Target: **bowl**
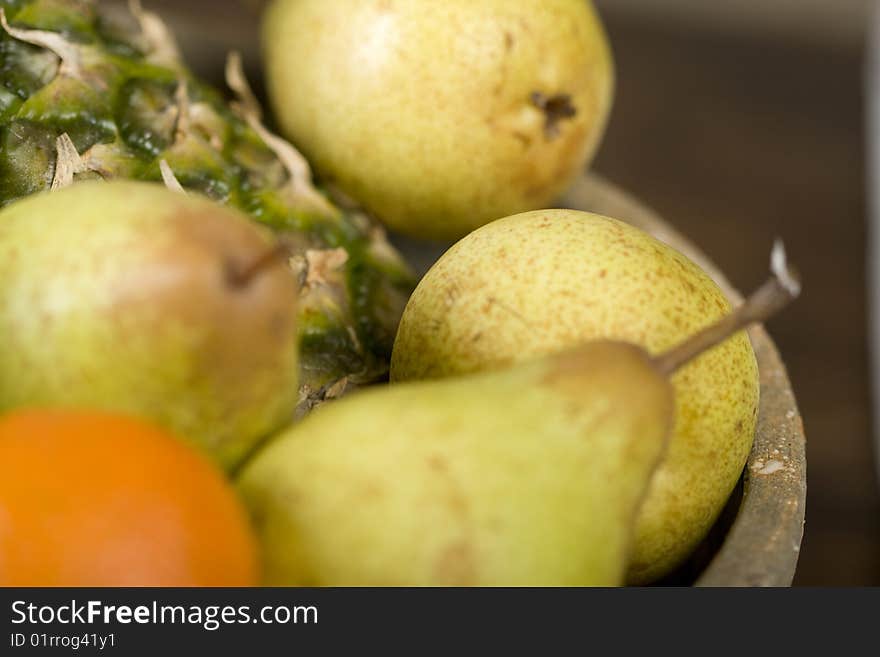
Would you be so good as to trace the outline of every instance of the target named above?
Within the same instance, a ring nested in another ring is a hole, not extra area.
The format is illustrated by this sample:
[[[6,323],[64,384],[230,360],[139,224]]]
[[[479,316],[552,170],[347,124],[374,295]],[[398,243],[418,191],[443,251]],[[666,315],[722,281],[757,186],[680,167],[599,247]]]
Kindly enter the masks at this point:
[[[761,398],[754,444],[740,480],[708,536],[681,568],[658,584],[664,585],[718,587],[790,586],[794,578],[804,527],[806,488],[805,434],[796,399],[780,354],[766,330],[760,325],[749,330],[759,366]],[[153,0],[149,6],[166,20],[178,38],[188,64],[197,72],[222,87],[225,55],[228,50],[240,50],[258,92],[261,88],[259,76],[258,17],[263,0],[217,3],[212,0]],[[733,304],[743,299],[714,264],[695,245],[634,196],[596,174],[583,175],[559,203],[559,207],[586,210],[620,219],[644,230],[693,259],[718,283]],[[449,245],[426,245],[391,236],[418,272],[425,272]]]

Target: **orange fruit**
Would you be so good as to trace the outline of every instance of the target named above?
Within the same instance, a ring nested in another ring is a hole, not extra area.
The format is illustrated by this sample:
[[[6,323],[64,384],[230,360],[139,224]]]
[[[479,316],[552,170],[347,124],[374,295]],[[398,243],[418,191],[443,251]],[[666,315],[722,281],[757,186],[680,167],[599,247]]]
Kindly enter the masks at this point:
[[[109,414],[55,411],[25,411],[0,417],[0,586],[255,586],[258,578],[257,545],[244,508],[220,471],[206,458],[173,436],[137,419]]]

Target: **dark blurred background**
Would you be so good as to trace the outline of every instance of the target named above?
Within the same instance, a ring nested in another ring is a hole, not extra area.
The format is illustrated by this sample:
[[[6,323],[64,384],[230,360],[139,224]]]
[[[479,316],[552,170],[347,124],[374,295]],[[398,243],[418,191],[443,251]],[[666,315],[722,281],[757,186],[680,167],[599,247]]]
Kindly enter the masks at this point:
[[[863,89],[866,34],[872,2],[863,0],[598,0],[616,55],[618,76],[617,99],[608,133],[594,168],[645,201],[701,247],[740,289],[750,289],[764,278],[767,249],[773,238],[782,235],[805,280],[805,296],[769,325],[790,373],[806,426],[808,476],[807,521],[795,585],[880,585],[880,508],[870,418],[866,272],[867,239]],[[241,4],[233,0],[154,0],[144,3],[172,19],[191,62],[204,73],[216,76],[222,71],[222,52],[231,45],[244,50],[252,74],[259,75],[255,20],[242,20]],[[240,0],[254,8],[259,0]]]

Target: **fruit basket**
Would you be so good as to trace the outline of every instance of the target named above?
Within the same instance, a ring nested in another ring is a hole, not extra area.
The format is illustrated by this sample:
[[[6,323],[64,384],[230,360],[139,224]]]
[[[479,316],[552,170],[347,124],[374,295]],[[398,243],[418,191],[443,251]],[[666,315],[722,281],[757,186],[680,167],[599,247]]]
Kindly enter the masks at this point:
[[[157,67],[149,72],[166,77],[165,83],[152,85],[148,79],[137,78],[137,84],[127,97],[127,108],[122,118],[115,117],[126,128],[139,124],[131,119],[129,109],[142,110],[160,122],[149,125],[146,133],[149,142],[154,137],[161,142],[157,152],[171,157],[154,162],[145,172],[157,183],[159,173],[166,186],[178,192],[194,186],[203,192],[205,182],[198,168],[191,168],[192,153],[205,155],[212,166],[217,158],[229,158],[227,163],[236,174],[227,183],[231,192],[227,199],[243,204],[264,222],[272,224],[288,238],[267,251],[269,243],[253,234],[254,226],[230,215],[215,229],[245,231],[236,237],[224,237],[220,242],[248,251],[233,256],[223,251],[224,275],[219,280],[213,272],[209,280],[221,282],[219,297],[237,299],[242,289],[257,288],[254,276],[259,276],[259,285],[278,277],[278,298],[286,314],[275,314],[273,322],[266,323],[280,337],[277,342],[283,350],[283,358],[271,353],[264,361],[283,370],[279,385],[270,385],[267,389],[283,395],[267,422],[286,421],[297,397],[303,410],[344,394],[347,389],[376,381],[387,370],[373,367],[373,349],[388,352],[399,314],[395,311],[405,300],[403,288],[410,283],[406,268],[384,241],[384,231],[371,229],[369,218],[347,203],[345,197],[333,196],[345,210],[328,209],[328,202],[301,175],[304,162],[295,150],[274,136],[263,123],[263,113],[239,66],[240,60],[230,57],[225,71],[222,66],[226,51],[244,52],[249,74],[260,96],[257,41],[260,3],[223,3],[219,8],[205,1],[178,4],[155,2],[153,9],[160,11],[177,35],[185,56],[199,75],[223,87],[224,77],[237,99],[230,109],[220,104],[219,96],[198,88],[196,80],[180,78],[176,48],[163,28],[142,12],[138,2],[131,3],[131,17],[138,21],[144,39],[148,39],[149,51],[155,57],[169,57],[172,68]],[[791,584],[803,531],[805,485],[804,437],[796,402],[778,353],[768,335],[760,326],[750,330],[756,359],[754,359],[742,333],[736,337],[746,361],[723,361],[714,369],[727,375],[737,375],[737,366],[746,364],[747,379],[742,379],[749,388],[739,396],[728,395],[743,414],[726,425],[736,430],[741,448],[728,470],[723,488],[714,485],[712,508],[701,512],[701,529],[692,535],[694,541],[702,537],[708,524],[724,504],[726,493],[739,475],[739,482],[705,541],[692,551],[687,563],[660,582],[667,585],[700,585],[700,586],[785,586]],[[612,364],[612,371],[623,372],[607,380],[602,378],[592,380],[600,408],[608,408],[610,394],[628,419],[619,427],[612,427],[606,444],[614,447],[613,463],[646,464],[653,458],[656,464],[673,426],[672,390],[668,376],[697,353],[693,347],[701,344],[701,351],[711,345],[704,334],[721,336],[716,325],[716,332],[702,331],[696,337],[704,340],[690,341],[685,348],[666,352],[664,358],[655,358],[645,349],[631,343],[640,343],[643,338],[632,338],[630,344],[599,340],[586,346],[589,350],[596,346],[613,356],[598,361]],[[616,218],[642,230],[633,229],[598,217],[588,218],[604,225],[614,224],[615,230],[633,234],[637,240],[650,241],[652,253],[662,252],[684,272],[678,279],[688,283],[685,289],[695,291],[693,297],[677,292],[664,298],[683,304],[683,298],[696,299],[696,287],[687,278],[694,263],[703,269],[699,285],[712,289],[711,297],[703,297],[703,308],[709,308],[708,298],[719,308],[725,308],[724,294],[733,304],[743,301],[718,270],[693,244],[627,193],[595,175],[581,175],[565,196],[553,202],[554,205]],[[115,178],[130,161],[125,150],[141,133],[126,132],[126,139],[115,141],[111,147],[85,140],[79,148],[68,134],[55,135],[55,155],[52,189],[70,187],[76,174]],[[149,193],[145,187],[114,185],[111,189],[92,181],[92,188],[105,190],[113,209],[106,214],[121,222],[128,205],[124,200],[131,194],[143,206],[159,207],[160,203],[184,209],[174,213],[157,213],[163,217],[179,217],[191,224],[199,217],[214,216],[216,207],[209,207],[205,198],[179,196],[152,186]],[[1,14],[5,31],[16,41],[16,53],[27,50],[23,43],[55,51],[61,62],[48,84],[80,83],[99,70],[80,70],[77,48],[51,32],[10,26]],[[572,390],[550,386],[545,389],[545,398],[521,397],[528,400],[524,417],[530,420],[564,427],[567,441],[570,427],[575,425],[571,415],[583,412],[583,387]],[[558,463],[575,464],[572,475],[535,478],[540,484],[536,490],[543,493],[547,480],[552,484],[548,487],[556,492],[557,481],[576,482],[576,491],[581,494],[581,482],[617,481],[616,471],[599,468],[584,475],[597,460],[596,453],[589,451],[589,445],[602,443],[569,442],[551,444],[577,445],[584,460],[575,462],[565,457],[565,449],[555,452]],[[477,422],[462,420],[458,423],[466,429],[465,445],[484,445],[474,441],[472,426],[482,428],[483,389],[469,388],[455,399],[440,396],[444,403],[435,415],[413,414],[426,417],[422,428],[410,426],[399,433],[402,436],[418,433],[424,427],[442,426],[449,419],[449,408],[462,401],[480,407]],[[452,243],[416,243],[393,234],[390,237],[417,275],[424,275]],[[433,569],[444,567],[438,581],[480,581],[469,576],[472,546],[466,543],[462,558],[459,542],[442,546],[441,559],[431,562]],[[685,440],[694,455],[689,468],[698,475],[714,473],[715,470],[707,468],[708,450],[716,448],[702,441],[701,437],[720,438],[726,435],[724,425],[708,423]],[[555,523],[580,542],[589,532],[571,531],[581,526],[580,523],[590,524],[595,517],[569,501],[549,498],[549,505],[533,504],[533,511],[543,515],[551,505],[563,509],[562,522]],[[253,484],[254,479],[262,478],[261,463],[272,462],[273,456],[264,458],[262,455],[279,448],[279,441],[262,450],[258,457],[248,462],[245,473],[237,475],[240,489],[251,503],[259,505],[274,498],[257,499],[262,496],[260,485]],[[528,528],[526,534],[534,534],[535,522],[521,523],[523,507],[534,500],[529,489],[522,488],[522,479],[506,476],[507,492],[497,497],[504,500],[502,507],[516,516],[520,526]],[[76,214],[75,207],[65,205],[66,199],[78,200],[77,208],[89,197],[89,187],[75,185],[73,190],[61,191],[58,195],[35,200],[50,206],[54,213],[70,215],[67,224],[78,224],[70,218],[73,214],[91,221],[92,212]],[[301,305],[311,313],[303,313],[310,321],[328,320],[320,324],[324,333],[299,327],[300,334],[309,338],[302,341],[300,350],[291,347],[294,334],[285,328],[293,311],[286,299],[299,295]],[[564,224],[564,229],[555,231],[558,241],[566,246],[579,262],[593,262],[583,252],[603,243],[593,238],[573,242],[572,234],[587,223]],[[211,428],[201,438],[208,439],[223,464],[233,469],[245,457],[246,445],[235,445],[235,452],[219,454],[228,445],[215,439],[223,434]],[[785,290],[786,302],[799,294],[799,285],[785,272],[784,254],[780,251],[774,256],[774,281],[776,290]],[[315,290],[332,289],[334,277],[339,278],[340,267],[351,259],[349,269],[362,278],[336,280],[337,288],[354,297],[342,303],[311,296]],[[592,373],[596,361],[593,351],[577,362],[578,368],[568,364],[545,372],[553,375],[539,380],[555,382],[573,372],[585,381],[584,370]],[[546,114],[543,134],[550,140],[553,114],[565,108],[555,108],[552,113],[549,102],[570,97],[562,93],[548,98],[534,91],[530,101]],[[756,311],[754,304],[720,327],[728,337],[750,321],[771,315]],[[700,391],[708,395],[709,403],[690,415],[698,419],[713,418],[713,410],[720,405],[716,393],[720,391],[697,380]],[[429,467],[444,486],[450,487],[446,474],[447,461],[428,453],[428,459],[419,454],[419,467]],[[618,418],[617,413],[584,413],[577,418],[596,436],[608,417]],[[689,482],[685,485],[677,480],[672,493],[672,498],[694,489],[693,497],[698,497],[700,485],[697,478],[683,480]],[[633,382],[646,383],[641,390],[660,391],[656,397],[647,396],[644,404],[632,403]],[[556,405],[557,399],[566,399],[564,421],[559,422],[562,415],[548,421],[552,417],[545,402]],[[529,381],[514,379],[515,383],[500,390],[517,394],[532,391]],[[534,431],[519,432],[530,441],[531,448],[546,453],[549,442],[540,442],[534,436]],[[753,447],[742,474],[739,471],[751,438],[751,421],[758,417]],[[567,568],[571,562],[567,555],[578,550],[577,541],[572,549],[554,551],[554,558]],[[521,331],[530,335],[538,332],[514,310],[507,308],[503,302],[497,306],[505,310],[505,315],[517,317],[529,330]],[[293,289],[294,280],[285,270],[273,266],[279,262],[290,264],[299,277],[301,287]],[[601,510],[597,508],[608,501],[590,494],[576,498],[594,505],[593,513]],[[637,310],[624,324],[629,328],[645,315],[644,305],[631,306]],[[496,461],[475,460],[470,473],[483,473],[487,464],[491,467]],[[321,374],[320,368],[313,367],[315,354],[327,356],[323,362],[328,367],[319,379],[315,373]],[[114,22],[96,24],[100,29],[109,29],[108,44],[119,47],[113,39]],[[557,262],[551,259],[550,276],[544,279],[548,285],[558,279]],[[493,436],[513,437],[504,431],[513,425],[492,425]],[[500,342],[485,341],[490,357],[500,354]],[[604,298],[614,305],[618,297],[608,292],[609,286],[588,286],[591,289],[605,289]],[[268,516],[261,509],[252,514],[260,518],[256,524],[265,530]],[[647,234],[688,256],[693,264],[645,235]],[[506,546],[505,557],[513,546],[520,546],[524,535],[513,534],[513,542]],[[306,373],[298,388],[289,373],[299,370]],[[157,114],[150,103],[171,106],[174,111]],[[498,443],[505,458],[515,453],[508,442]],[[191,439],[200,437],[188,425],[179,432]],[[532,183],[542,169],[530,169],[525,182]],[[231,341],[232,349],[220,349],[221,353],[236,353],[242,342]],[[16,212],[27,219],[30,205],[20,204]],[[545,308],[548,292],[546,287],[535,288],[543,295],[539,305]],[[11,234],[17,226],[29,225],[24,220],[7,222]],[[620,268],[627,280],[647,280],[634,278],[629,268]],[[245,437],[256,438],[264,430],[257,426]],[[337,507],[345,517],[350,513],[351,503]],[[533,263],[535,260],[514,256],[510,262]],[[23,149],[28,144],[17,131],[14,137]],[[724,458],[735,453],[727,446],[723,452],[714,452]],[[410,391],[402,386],[387,394],[396,395],[403,388],[404,400]],[[301,237],[300,254],[290,235]],[[269,164],[258,176],[254,164]],[[267,395],[250,392],[249,395],[264,402]],[[447,578],[445,570],[449,556],[453,572]],[[295,199],[297,211],[291,212],[287,200]],[[338,309],[353,313],[351,317],[333,314]],[[550,200],[562,187],[554,187],[545,200]],[[660,311],[666,317],[674,311],[669,305]],[[480,330],[469,341],[478,341],[485,334]],[[634,501],[640,498],[633,493],[620,498]],[[456,505],[460,522],[468,516]],[[233,401],[241,398],[234,390],[228,393]],[[616,559],[622,564],[624,552],[617,550]],[[508,49],[512,47],[512,37],[505,33]],[[308,477],[293,474],[292,479],[299,482]],[[760,406],[756,409],[758,385],[761,392]],[[334,539],[321,545],[334,547],[338,542]],[[606,270],[597,271],[597,279],[606,277]],[[589,308],[589,303],[581,302],[572,307]],[[349,331],[338,330],[350,319]],[[230,312],[230,316],[245,317],[246,313]],[[568,291],[563,289],[556,298],[563,299]],[[609,380],[612,384],[613,394],[606,391]],[[488,296],[489,307],[498,300]],[[391,380],[395,380],[394,364],[391,366]],[[458,567],[464,568],[465,575],[458,576]],[[594,541],[593,545],[606,545],[606,541]],[[38,175],[35,183],[38,186],[44,182]],[[224,424],[234,437],[240,435]],[[309,351],[311,347],[324,347],[324,350]],[[566,357],[553,356],[560,364]],[[139,401],[144,397],[138,393],[132,397]],[[568,118],[577,114],[569,107]],[[341,324],[329,320],[330,317],[341,319]],[[495,536],[496,528],[489,528],[489,534]],[[299,364],[292,358],[299,351]],[[334,410],[320,417],[333,417]],[[328,435],[319,428],[315,435]],[[228,133],[217,127],[232,127]],[[581,319],[575,323],[578,328],[584,326]],[[625,446],[635,447],[635,452],[624,449]],[[447,432],[457,435],[455,426]],[[514,468],[507,475],[523,471]],[[641,374],[650,370],[650,376],[645,378]],[[205,356],[204,360],[214,362],[216,359]],[[304,581],[298,576],[288,581]],[[452,304],[438,305],[447,310]],[[396,433],[389,428],[383,435]],[[245,322],[250,328],[258,322]],[[284,500],[293,494],[286,490]],[[179,234],[173,243],[181,243]],[[402,343],[399,337],[395,345],[396,348]],[[337,365],[344,364],[346,369],[340,370]],[[324,554],[322,546],[315,553]],[[217,395],[208,395],[207,399],[215,399]],[[365,307],[363,300],[373,302]],[[688,553],[679,551],[678,558]],[[720,390],[721,393],[728,394],[729,389]],[[542,232],[545,237],[554,231]],[[465,266],[462,271],[473,271]],[[394,418],[394,413],[383,415]],[[271,311],[271,303],[265,305]]]
[[[789,586],[793,580],[804,529],[806,490],[805,435],[797,402],[779,352],[764,327],[755,327],[749,332],[760,370],[761,398],[754,445],[740,482],[708,537],[685,564],[661,583],[672,585],[725,586]],[[155,0],[150,5],[165,16],[178,37],[185,56],[197,72],[222,86],[224,52],[234,50],[242,51],[248,73],[258,90],[262,87],[259,67],[260,49],[258,44],[260,0],[242,0],[236,3],[178,2]],[[679,250],[701,266],[720,286],[734,304],[743,299],[722,273],[696,246],[633,195],[593,173],[579,180],[560,202],[559,206],[590,211],[627,221]],[[424,273],[449,245],[428,246],[391,235],[393,240],[419,275]]]

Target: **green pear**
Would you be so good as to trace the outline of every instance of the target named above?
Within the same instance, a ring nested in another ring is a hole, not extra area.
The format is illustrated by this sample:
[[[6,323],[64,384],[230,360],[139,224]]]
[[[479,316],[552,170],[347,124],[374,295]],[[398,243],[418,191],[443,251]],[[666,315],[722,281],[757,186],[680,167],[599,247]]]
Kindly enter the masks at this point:
[[[666,445],[672,418],[672,390],[643,352],[626,344],[594,344],[503,372],[477,375],[459,380],[402,385],[361,392],[320,409],[262,449],[242,470],[237,486],[251,511],[263,550],[263,566],[267,585],[368,586],[445,586],[620,585],[626,569],[636,511]]]
[[[117,182],[81,182],[63,190],[34,196],[10,205],[0,215],[0,411],[33,406],[88,408],[124,412],[150,419],[186,438],[225,466],[232,467],[261,439],[291,420],[298,397],[296,308],[299,286],[270,235],[243,215],[210,201],[170,191],[156,184]]]
[[[395,231],[419,238],[454,240],[492,219],[549,205],[589,163],[603,135],[613,98],[614,67],[606,34],[590,0],[274,0],[265,15],[263,41],[269,93],[278,122],[323,177],[366,206]]]
[[[668,442],[675,414],[670,374],[749,324],[770,316],[799,293],[799,286],[783,268],[738,310],[656,357],[626,342],[598,341],[495,371],[436,381],[409,383],[362,392],[319,410],[268,444],[242,470],[237,483],[261,540],[267,585],[372,586],[612,586],[624,583],[638,513]]]
[[[613,219],[576,211],[546,210],[505,218],[477,230],[450,249],[424,277],[405,310],[393,352],[391,376],[393,381],[411,381],[490,370],[597,339],[626,340],[657,354],[725,315],[731,307],[718,286],[695,263],[642,231]],[[676,419],[668,456],[654,480],[639,519],[629,573],[631,583],[645,583],[659,578],[680,564],[706,535],[738,481],[753,442],[759,397],[757,359],[744,332],[700,357],[673,377],[676,394]]]

